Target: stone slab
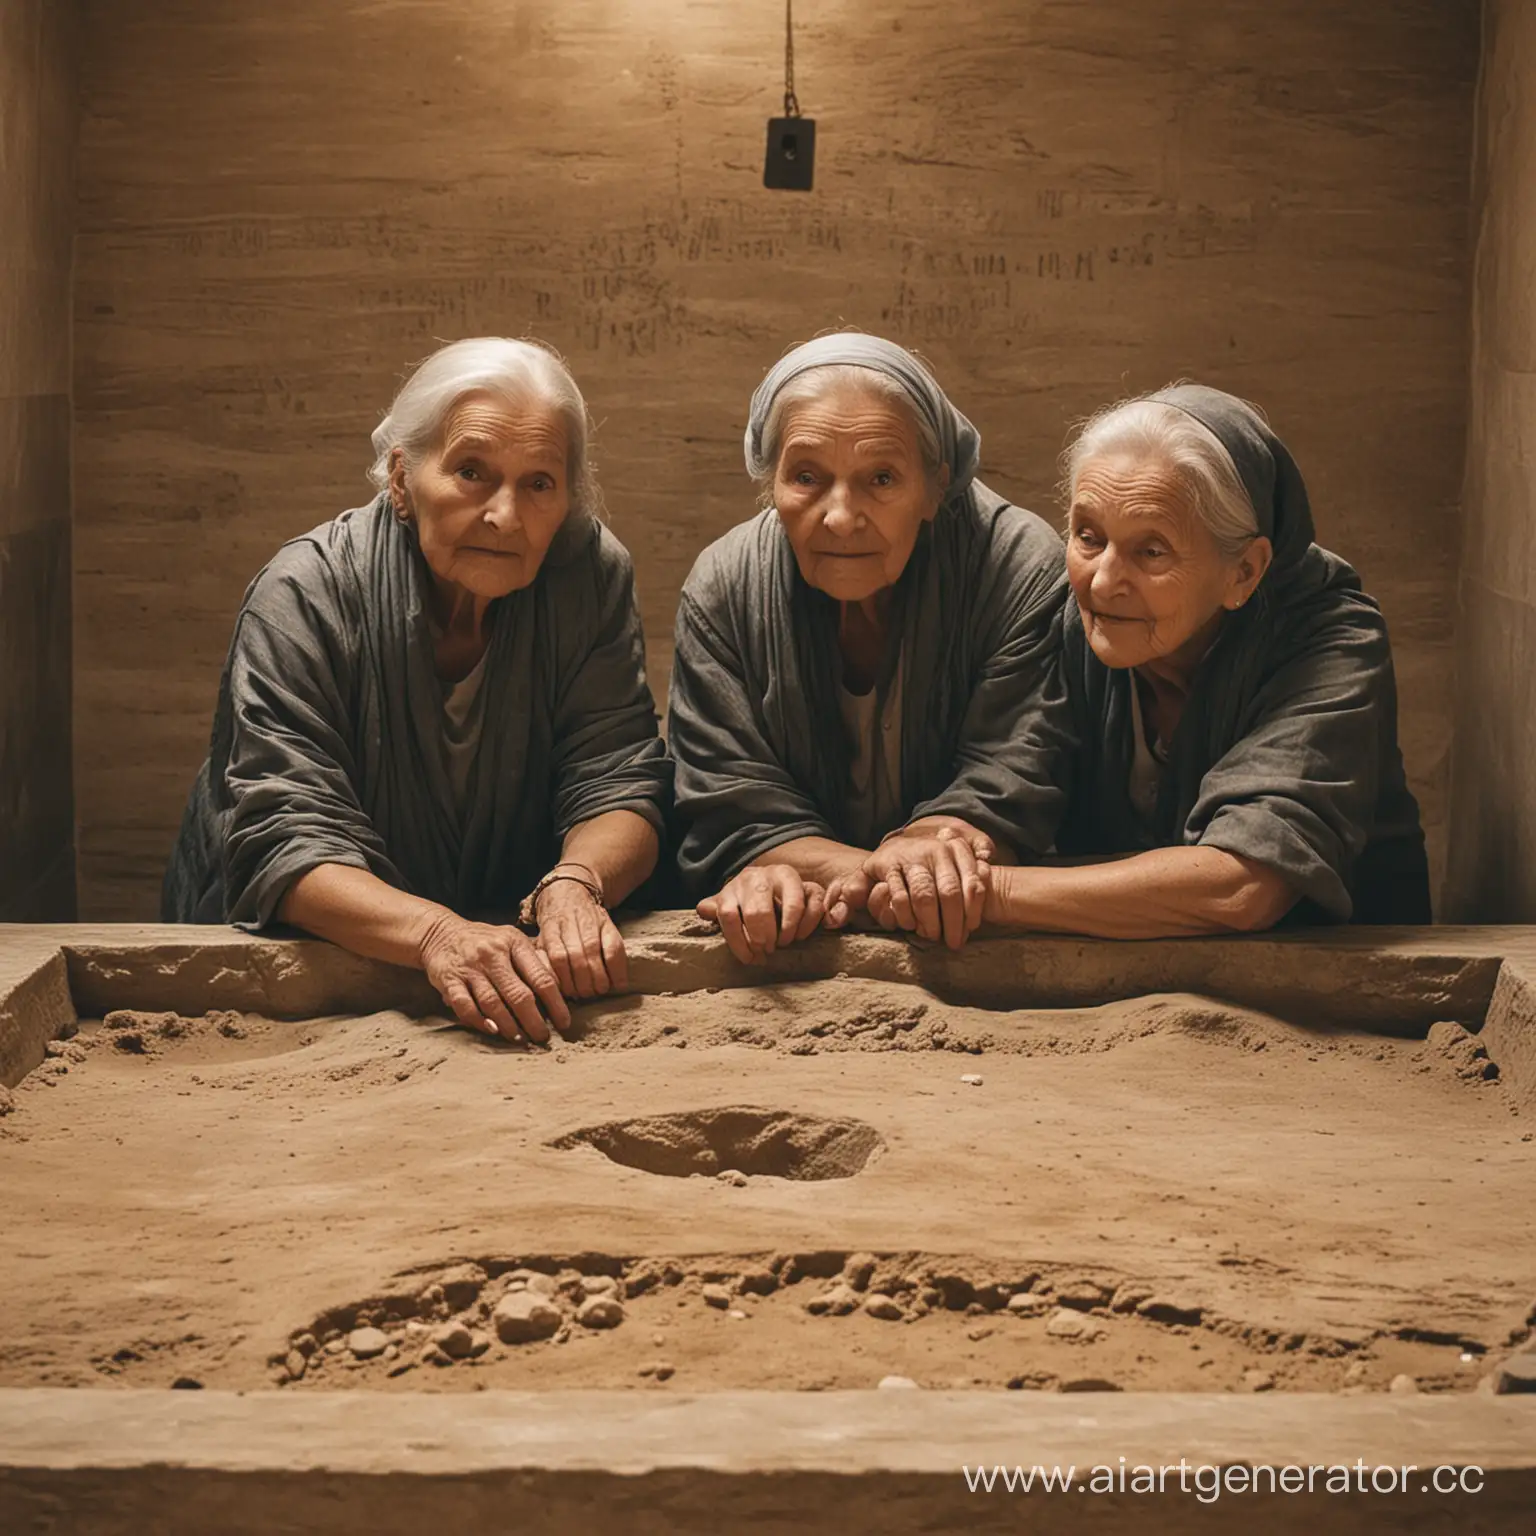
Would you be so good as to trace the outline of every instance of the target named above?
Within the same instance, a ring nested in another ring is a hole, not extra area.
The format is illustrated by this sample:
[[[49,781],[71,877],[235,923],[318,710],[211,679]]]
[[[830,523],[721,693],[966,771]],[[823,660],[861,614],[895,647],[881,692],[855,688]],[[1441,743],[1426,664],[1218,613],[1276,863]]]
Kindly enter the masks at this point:
[[[1536,1404],[1505,1399],[1342,1399],[1305,1395],[1243,1399],[1203,1394],[1067,1399],[1036,1394],[885,1392],[814,1394],[735,1392],[639,1401],[631,1393],[486,1394],[388,1399],[359,1393],[313,1395],[0,1390],[0,1529],[97,1536],[369,1530],[387,1536],[424,1529],[623,1532],[1040,1530],[1045,1531],[1525,1531],[1536,1494]],[[1193,1489],[1212,1486],[1211,1468],[1356,1465],[1476,1468],[1477,1493],[1427,1494],[1417,1472],[1406,1493],[1220,1494],[1206,1502]],[[1180,1474],[1169,1472],[1164,1494],[970,1492],[963,1468],[1073,1467],[1074,1484],[1097,1465],[1118,1474],[1121,1456],[1128,1467],[1188,1465],[1189,1493],[1173,1492]]]

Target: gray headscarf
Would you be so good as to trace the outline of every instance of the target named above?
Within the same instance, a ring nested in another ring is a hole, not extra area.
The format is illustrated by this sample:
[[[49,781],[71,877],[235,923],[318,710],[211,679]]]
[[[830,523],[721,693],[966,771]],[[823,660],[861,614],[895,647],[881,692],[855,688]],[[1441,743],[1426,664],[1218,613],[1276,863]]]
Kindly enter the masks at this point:
[[[822,367],[856,366],[870,369],[898,381],[922,422],[932,430],[943,462],[949,467],[950,477],[942,503],[957,503],[970,489],[979,463],[980,435],[976,428],[950,401],[927,367],[907,349],[882,338],[854,331],[821,336],[794,349],[772,367],[752,396],[744,444],[746,467],[755,480],[772,470],[763,455],[763,435],[774,401],[786,384],[805,372]]]
[[[1167,387],[1149,398],[1173,406],[1203,424],[1227,450],[1253,506],[1261,535],[1271,540],[1275,561],[1264,582],[1271,590],[1301,564],[1314,541],[1315,532],[1306,485],[1289,450],[1252,406],[1227,392],[1193,383]]]

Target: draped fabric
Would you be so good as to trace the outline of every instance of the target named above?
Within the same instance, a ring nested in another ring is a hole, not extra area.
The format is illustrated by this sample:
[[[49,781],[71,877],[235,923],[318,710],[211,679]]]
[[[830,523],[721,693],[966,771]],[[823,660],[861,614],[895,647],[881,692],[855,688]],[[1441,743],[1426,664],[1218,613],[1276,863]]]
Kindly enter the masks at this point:
[[[949,477],[936,514],[923,528],[893,594],[891,635],[882,675],[901,675],[900,824],[941,813],[967,820],[1024,858],[1048,848],[1064,806],[1068,716],[1059,663],[1064,561],[1060,540],[1039,517],[1009,504],[977,481],[980,435],[911,352],[861,332],[818,337],[779,360],[753,395],[744,445],[747,470],[757,479],[769,470],[763,438],[774,402],[785,385],[810,369],[853,365],[894,378],[936,445]],[[677,761],[678,868],[690,895],[706,894],[777,845],[809,834],[855,843],[849,807],[851,755],[839,701],[838,604],[804,581],[777,512],[771,509],[734,529],[702,554],[684,586],[678,610],[669,711],[669,744]]]
[[[1025,858],[1048,849],[1063,809],[1068,720],[1059,667],[1063,556],[1060,538],[1040,519],[975,484],[926,525],[899,584],[897,643],[902,647],[901,822],[938,814],[961,817]],[[812,835],[852,842],[847,810],[850,753],[838,700],[837,603],[804,582],[778,516],[771,509],[734,529],[702,554],[684,586],[678,610],[669,712],[669,744],[676,761],[680,872],[689,895],[707,894],[777,844]]]
[[[443,744],[443,687],[436,674],[426,603],[431,578],[411,527],[398,521],[384,495],[288,543],[251,584],[238,615],[220,686],[209,755],[194,784],[163,888],[163,913],[171,921],[232,921],[255,929],[270,921],[291,882],[322,863],[365,868],[391,885],[466,913],[511,909],[556,858],[562,837],[574,826],[613,809],[630,809],[661,830],[670,799],[671,763],[659,738],[628,554],[602,524],[578,514],[560,530],[534,583],[492,604],[485,666],[482,735],[461,811],[455,799]]]
[[[1092,654],[1075,603],[1069,604],[1063,627],[1065,670],[1077,741],[1070,806],[1057,844],[1062,854],[1123,853],[1158,846],[1201,844],[1246,857],[1282,874],[1302,898],[1295,919],[1377,922],[1430,922],[1428,873],[1418,807],[1407,785],[1397,737],[1396,685],[1385,620],[1348,563],[1316,545],[1307,489],[1291,454],[1253,409],[1222,391],[1185,384],[1155,395],[1203,423],[1228,449],[1274,554],[1273,563],[1247,605],[1225,617],[1213,646],[1201,663],[1172,741],[1153,816],[1146,820],[1130,805],[1129,778],[1134,749],[1131,671],[1108,669]]]

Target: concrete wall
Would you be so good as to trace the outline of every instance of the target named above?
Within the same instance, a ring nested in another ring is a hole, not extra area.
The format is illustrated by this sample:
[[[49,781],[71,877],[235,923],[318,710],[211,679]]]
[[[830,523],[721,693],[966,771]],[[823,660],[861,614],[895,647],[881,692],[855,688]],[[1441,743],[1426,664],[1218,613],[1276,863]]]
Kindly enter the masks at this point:
[[[0,922],[66,920],[74,916],[75,886],[71,761],[70,294],[73,223],[73,161],[77,106],[75,0],[0,0]]]
[[[242,588],[282,540],[364,499],[368,435],[405,367],[442,338],[487,331],[539,334],[567,352],[595,410],[614,526],[636,554],[656,682],[665,686],[675,593],[699,548],[752,509],[738,446],[750,388],[784,347],[838,322],[879,330],[921,349],[984,432],[987,480],[1053,516],[1054,465],[1069,421],[1110,398],[1192,375],[1264,404],[1309,475],[1323,541],[1355,562],[1385,605],[1397,645],[1409,770],[1441,847],[1465,397],[1467,184],[1478,27],[1476,0],[1229,0],[1080,4],[1072,0],[821,0],[805,7],[797,44],[799,97],[822,135],[814,194],[767,193],[760,185],[765,120],[782,101],[782,10],[675,0],[163,0],[133,6],[88,0],[76,321],[76,741],[82,911],[94,918],[150,915],[188,781],[205,750],[219,669]]]
[[[1484,56],[1478,99],[1474,199],[1476,258],[1473,306],[1473,353],[1459,594],[1458,679],[1452,802],[1453,826],[1446,891],[1448,912],[1465,921],[1536,922],[1536,7],[1527,0],[1486,0]]]

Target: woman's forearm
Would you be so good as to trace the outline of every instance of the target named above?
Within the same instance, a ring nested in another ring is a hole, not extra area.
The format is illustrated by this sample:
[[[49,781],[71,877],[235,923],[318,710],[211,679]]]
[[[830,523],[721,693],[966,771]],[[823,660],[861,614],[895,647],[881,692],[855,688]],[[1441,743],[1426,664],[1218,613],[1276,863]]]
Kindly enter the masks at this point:
[[[563,842],[562,860],[582,864],[596,875],[603,889],[605,906],[612,907],[621,902],[649,876],[655,867],[659,852],[659,841],[656,831],[646,819],[634,812],[621,809],[600,814],[572,828]]]
[[[795,869],[803,879],[814,881],[826,886],[836,879],[850,875],[860,870],[870,851],[818,836],[805,836],[777,845],[753,861],[748,867],[761,867],[776,864],[785,864]]]
[[[307,871],[290,885],[277,909],[278,918],[359,955],[404,966],[421,967],[425,941],[436,926],[454,915],[448,908],[401,891],[363,869],[327,863]]]
[[[1267,867],[1214,848],[1188,846],[1152,850],[1103,863],[1069,866],[1036,865],[994,869],[983,920],[1008,927],[1118,939],[1141,939],[1263,930],[1277,922],[1298,899],[1295,890],[1279,875]]]

